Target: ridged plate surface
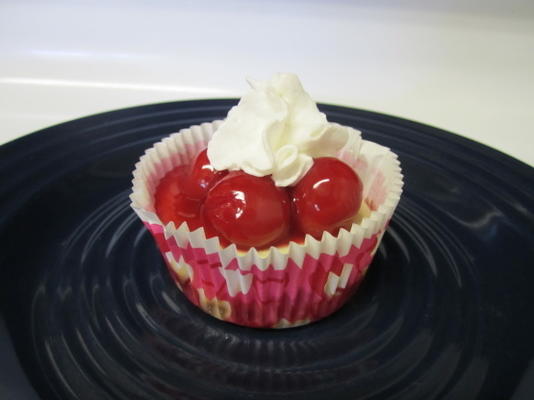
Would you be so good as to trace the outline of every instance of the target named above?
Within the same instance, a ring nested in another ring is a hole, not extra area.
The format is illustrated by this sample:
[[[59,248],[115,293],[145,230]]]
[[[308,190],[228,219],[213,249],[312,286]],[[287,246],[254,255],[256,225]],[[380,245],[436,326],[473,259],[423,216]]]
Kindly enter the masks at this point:
[[[338,313],[316,324],[282,331],[248,329],[216,320],[193,307],[176,289],[151,238],[129,207],[130,174],[137,159],[154,141],[187,126],[224,117],[235,100],[208,100],[151,105],[101,114],[52,127],[0,147],[0,245],[2,313],[5,324],[0,324],[0,344],[4,350],[0,398],[85,399],[498,399],[534,399],[534,289],[534,169],[482,145],[427,126],[379,114],[335,106],[322,106],[330,120],[362,129],[364,137],[387,146],[399,154],[405,177],[405,192],[361,290]]]

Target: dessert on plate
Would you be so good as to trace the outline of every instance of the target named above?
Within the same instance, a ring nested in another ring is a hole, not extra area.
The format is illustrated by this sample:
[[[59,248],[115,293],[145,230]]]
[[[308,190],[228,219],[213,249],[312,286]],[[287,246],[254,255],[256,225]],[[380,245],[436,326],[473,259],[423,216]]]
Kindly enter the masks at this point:
[[[270,81],[250,82],[252,88],[229,113],[225,120],[209,122],[181,130],[157,143],[142,156],[135,169],[131,205],[153,236],[178,287],[191,302],[218,319],[250,327],[281,328],[303,325],[327,316],[343,305],[358,288],[377,249],[402,192],[402,173],[396,155],[383,146],[364,140],[357,129],[328,122],[294,74],[277,74]]]

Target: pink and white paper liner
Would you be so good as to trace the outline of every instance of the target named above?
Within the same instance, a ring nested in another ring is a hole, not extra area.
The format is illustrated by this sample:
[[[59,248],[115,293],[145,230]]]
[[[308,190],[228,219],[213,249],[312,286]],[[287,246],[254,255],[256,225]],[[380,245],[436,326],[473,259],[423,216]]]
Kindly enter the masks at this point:
[[[177,285],[192,302],[208,313],[219,319],[251,327],[287,328],[306,324],[329,315],[343,305],[355,291],[361,282],[397,205],[402,191],[403,179],[397,156],[385,147],[363,140],[352,142],[353,149],[343,149],[338,156],[354,168],[362,180],[364,188],[364,199],[371,209],[370,214],[348,231],[344,229],[335,237],[325,231],[320,241],[307,235],[303,244],[292,242],[284,249],[275,247],[259,251],[253,248],[246,252],[239,251],[234,244],[222,249],[217,238],[206,239],[203,228],[191,232],[185,223],[178,227],[171,223],[164,225],[156,215],[154,197],[159,182],[164,175],[177,166],[190,163],[199,152],[206,147],[209,140],[222,121],[214,121],[182,130],[162,140],[146,151],[137,164],[134,172],[131,206],[152,234]]]

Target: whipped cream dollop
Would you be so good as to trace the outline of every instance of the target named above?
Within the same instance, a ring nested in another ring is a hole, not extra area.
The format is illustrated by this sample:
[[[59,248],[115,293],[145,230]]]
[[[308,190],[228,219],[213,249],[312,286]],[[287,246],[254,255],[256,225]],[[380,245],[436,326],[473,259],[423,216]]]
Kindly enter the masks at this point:
[[[249,81],[252,90],[243,96],[238,104],[231,109],[227,117],[214,134],[208,145],[207,155],[214,168],[218,170],[242,170],[251,175],[260,177],[270,175],[277,186],[289,186],[297,183],[313,165],[313,157],[334,156],[345,147],[350,147],[347,151],[356,152],[360,141],[359,132],[351,128],[328,122],[324,113],[319,111],[316,104],[304,90],[297,76],[289,73],[276,74],[270,81]]]

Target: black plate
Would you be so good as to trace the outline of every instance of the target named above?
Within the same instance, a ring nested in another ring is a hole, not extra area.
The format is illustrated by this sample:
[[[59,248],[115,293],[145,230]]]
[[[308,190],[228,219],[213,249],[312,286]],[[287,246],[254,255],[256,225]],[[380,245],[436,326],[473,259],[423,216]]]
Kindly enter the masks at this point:
[[[346,306],[326,320],[304,327],[282,331],[248,329],[215,320],[189,304],[173,285],[151,238],[129,207],[131,169],[143,151],[165,135],[191,125],[224,117],[235,100],[207,100],[150,105],[92,116],[46,129],[0,147],[1,200],[0,207],[2,321],[0,325],[1,366],[0,395],[2,399],[323,399],[534,399],[534,322],[532,317],[534,274],[534,169],[487,147],[431,127],[375,113],[334,106],[322,106],[330,120],[362,129],[365,138],[387,145],[399,154],[405,176],[405,193],[362,288]]]

